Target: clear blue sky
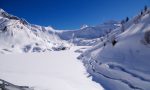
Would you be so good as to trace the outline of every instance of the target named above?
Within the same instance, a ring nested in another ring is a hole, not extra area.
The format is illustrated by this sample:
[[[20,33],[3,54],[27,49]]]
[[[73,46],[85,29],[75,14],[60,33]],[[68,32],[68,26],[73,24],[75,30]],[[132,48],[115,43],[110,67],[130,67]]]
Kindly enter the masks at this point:
[[[58,29],[75,29],[80,28],[82,24],[92,25],[96,25],[105,21],[110,20],[120,20],[126,17],[127,16],[131,17],[135,15],[146,5],[150,6],[150,0],[1,0],[0,3],[0,8],[2,8],[9,13],[10,13],[19,17],[25,18],[27,21],[33,24],[36,24],[46,26],[50,25],[51,26]]]

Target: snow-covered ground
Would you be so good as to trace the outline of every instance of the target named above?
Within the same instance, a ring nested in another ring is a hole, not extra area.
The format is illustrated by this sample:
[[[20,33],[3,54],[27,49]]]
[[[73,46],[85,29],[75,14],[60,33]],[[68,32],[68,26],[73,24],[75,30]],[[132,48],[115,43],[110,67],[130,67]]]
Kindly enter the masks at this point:
[[[78,58],[82,60],[89,73],[93,76],[93,80],[102,84],[103,87],[107,90],[150,90],[150,39],[150,9],[142,11],[144,13],[138,15],[125,23],[124,24],[121,28],[118,28],[112,32],[108,34],[104,40],[95,46],[92,47],[88,50],[82,54]]]
[[[88,78],[88,73],[87,73],[85,68],[82,63],[78,60],[76,58],[80,54],[74,51],[81,48],[82,47],[73,47],[69,50],[61,51],[57,51],[41,53],[37,53],[19,54],[0,54],[0,78],[17,85],[28,86],[32,87],[36,90],[103,90],[102,86],[101,86],[97,83],[95,83],[89,76]],[[85,46],[84,50],[86,48]]]

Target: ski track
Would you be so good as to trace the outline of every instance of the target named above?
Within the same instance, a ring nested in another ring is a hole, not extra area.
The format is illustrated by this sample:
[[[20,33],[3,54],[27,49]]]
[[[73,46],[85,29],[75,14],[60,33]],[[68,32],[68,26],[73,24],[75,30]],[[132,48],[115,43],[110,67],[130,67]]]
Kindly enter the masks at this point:
[[[112,64],[108,64],[108,67],[109,65],[110,69],[112,69],[116,70],[113,68],[118,68],[119,69],[123,72],[130,74],[131,76],[137,78],[146,82],[149,82],[150,84],[150,80],[149,79],[145,79],[145,78],[141,76],[131,72],[120,66],[117,66]]]
[[[91,77],[93,73],[96,74],[96,73],[103,76],[103,77],[113,80],[119,81],[125,84],[130,87],[130,88],[136,90],[134,89],[139,90],[145,90],[143,88],[136,86],[134,86],[131,82],[124,79],[120,79],[114,78],[110,76],[106,75],[105,74],[98,71],[94,68],[93,63],[94,62],[99,65],[100,65],[104,64],[101,62],[97,62],[99,61],[93,59],[89,61],[89,66],[92,71],[93,72],[89,72],[91,75]],[[120,71],[128,74],[132,76],[133,77],[145,82],[150,83],[150,80],[149,79],[145,79],[145,78],[141,76],[131,72],[124,68],[118,65],[110,64],[106,64],[110,67],[108,68],[114,70],[119,70]]]
[[[96,73],[101,75],[106,78],[114,80],[119,81],[125,84],[131,88],[132,89],[143,90],[145,90],[139,87],[137,87],[131,84],[129,81],[121,79],[113,78],[109,76],[95,70],[93,65],[91,66],[92,68],[93,73]]]

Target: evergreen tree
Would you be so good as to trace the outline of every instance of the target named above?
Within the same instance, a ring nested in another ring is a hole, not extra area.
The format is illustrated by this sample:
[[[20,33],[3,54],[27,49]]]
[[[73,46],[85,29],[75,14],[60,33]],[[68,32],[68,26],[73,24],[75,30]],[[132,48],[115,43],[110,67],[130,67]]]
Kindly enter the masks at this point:
[[[141,11],[141,17],[143,15],[143,11]]]
[[[145,4],[144,11],[147,11],[147,6]]]
[[[130,21],[129,20],[128,16],[127,18],[126,16],[126,22]]]

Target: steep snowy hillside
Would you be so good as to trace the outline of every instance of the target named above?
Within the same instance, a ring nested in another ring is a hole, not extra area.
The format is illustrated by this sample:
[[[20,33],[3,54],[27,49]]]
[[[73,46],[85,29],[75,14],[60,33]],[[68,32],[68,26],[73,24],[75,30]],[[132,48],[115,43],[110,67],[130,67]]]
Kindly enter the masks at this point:
[[[53,46],[57,46],[68,45],[66,41],[64,41],[60,40],[58,36],[55,35],[53,30],[51,27],[44,27],[36,25],[32,25],[28,23],[28,22],[23,19],[21,19],[15,16],[11,15],[4,11],[5,10],[0,9],[0,44],[0,53],[20,52],[43,52],[48,50],[52,50]]]
[[[82,60],[87,70],[91,75],[95,81],[101,83],[104,87],[107,90],[149,90],[150,88],[150,68],[149,70],[150,62],[150,9],[144,9],[139,15],[128,21],[123,21],[121,27],[116,29],[107,35],[105,37],[104,41],[91,48],[77,58],[82,59]]]

